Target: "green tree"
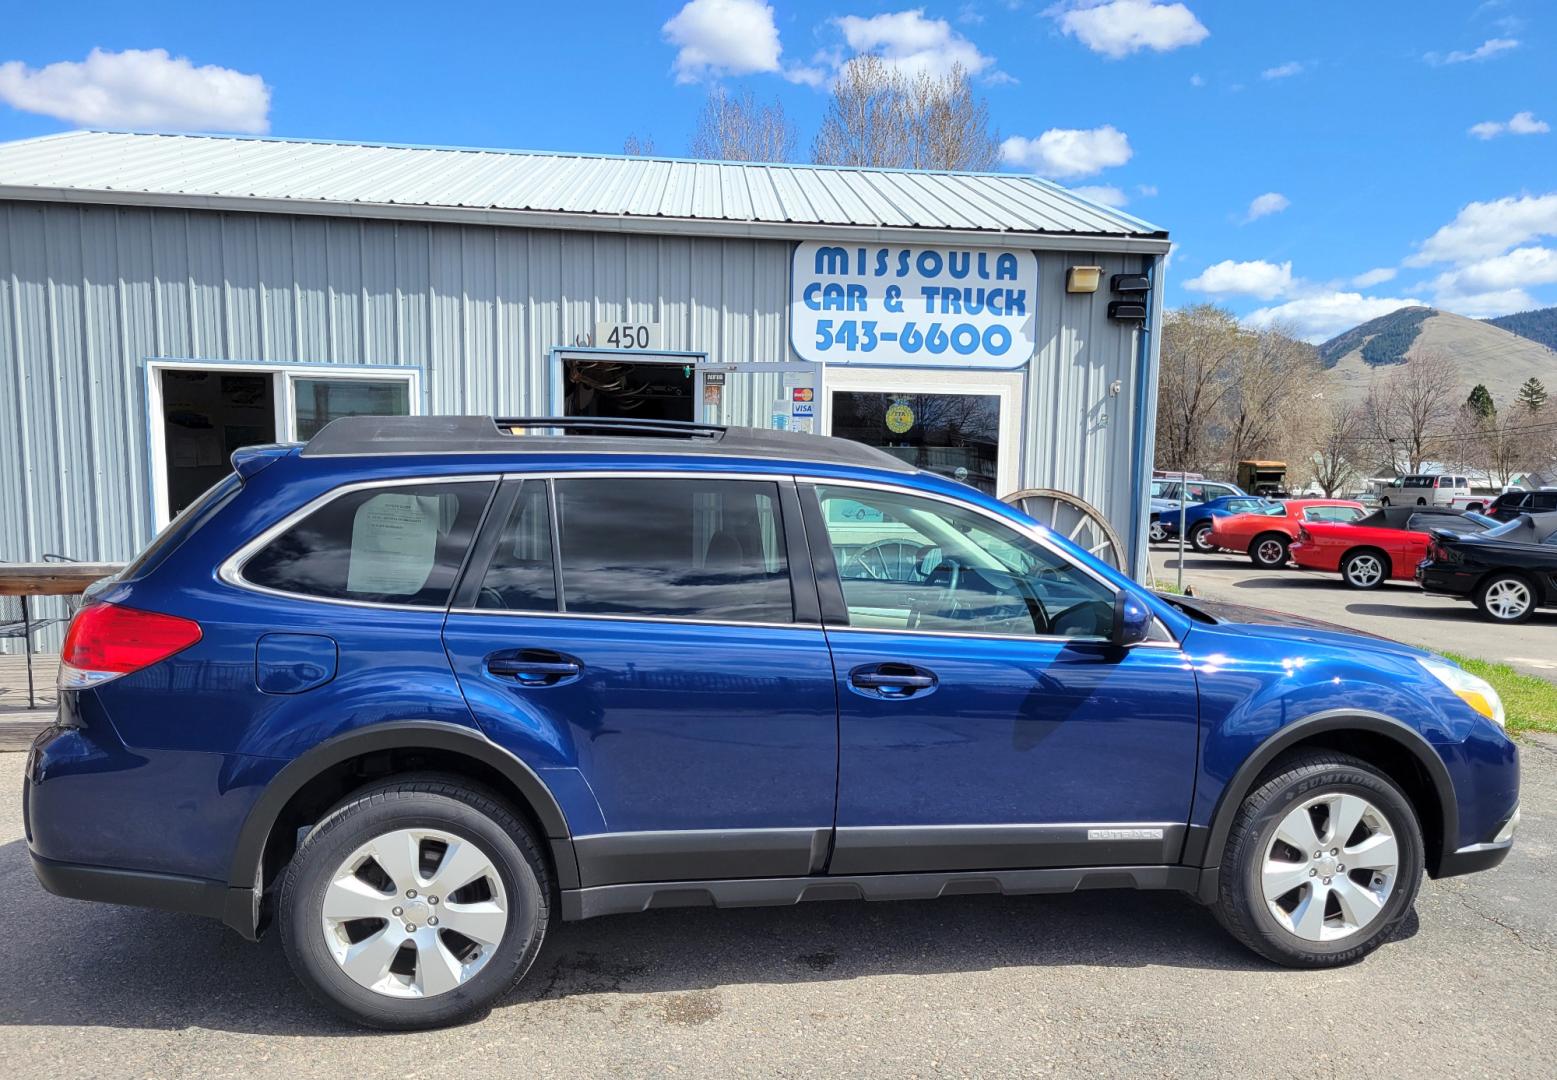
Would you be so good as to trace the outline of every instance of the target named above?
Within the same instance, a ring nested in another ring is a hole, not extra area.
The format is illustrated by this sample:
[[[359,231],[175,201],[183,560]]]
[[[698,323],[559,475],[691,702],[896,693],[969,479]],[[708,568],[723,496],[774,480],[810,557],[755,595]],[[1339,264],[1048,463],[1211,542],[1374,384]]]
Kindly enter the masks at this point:
[[[1470,393],[1467,399],[1467,405],[1480,420],[1491,420],[1496,414],[1496,409],[1492,396],[1484,384],[1478,383]]]
[[[1524,381],[1517,396],[1519,402],[1532,412],[1539,411],[1547,401],[1548,393],[1541,380],[1533,376]]]

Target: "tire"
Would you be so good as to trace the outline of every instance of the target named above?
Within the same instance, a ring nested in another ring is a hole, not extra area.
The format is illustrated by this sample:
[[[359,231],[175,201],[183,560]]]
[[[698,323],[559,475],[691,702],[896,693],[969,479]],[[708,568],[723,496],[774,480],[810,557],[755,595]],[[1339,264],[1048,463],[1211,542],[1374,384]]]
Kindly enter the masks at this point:
[[[1290,540],[1282,534],[1271,532],[1256,536],[1249,546],[1248,555],[1254,566],[1263,569],[1281,569],[1288,563]]]
[[[1203,554],[1213,554],[1217,549],[1210,539],[1213,526],[1208,522],[1204,522],[1192,529],[1189,538],[1191,544],[1196,552]]]
[[[1415,810],[1397,785],[1384,774],[1350,755],[1326,751],[1297,753],[1278,759],[1238,809],[1223,852],[1214,912],[1224,928],[1246,947],[1280,965],[1302,968],[1329,968],[1356,962],[1389,940],[1409,913],[1420,885],[1424,864],[1424,846]],[[1282,836],[1297,834],[1316,841],[1320,858],[1286,843]],[[1357,826],[1345,837],[1325,834],[1336,827],[1336,813],[1344,820],[1356,813]],[[1349,870],[1341,869],[1349,856],[1358,859]],[[1306,834],[1300,825],[1305,818],[1310,824]],[[1290,861],[1290,868],[1273,869]]]
[[[303,840],[291,862],[281,890],[278,918],[282,946],[297,977],[320,1002],[347,1020],[373,1028],[408,1030],[456,1024],[484,1012],[526,974],[540,949],[550,918],[552,879],[540,845],[527,826],[496,795],[453,776],[419,775],[405,777],[354,792],[328,812]],[[482,874],[443,897],[431,893],[443,873]],[[424,886],[425,893],[379,917],[377,911],[404,899],[399,876]],[[371,917],[330,920],[324,907],[328,892],[337,911],[371,910]],[[356,950],[359,974],[379,980],[371,986],[348,973],[340,956],[351,957]],[[354,876],[344,873],[376,841],[383,855],[368,854]],[[407,927],[418,931],[410,948],[395,949],[395,942],[411,939]],[[447,861],[456,850],[463,853],[457,866]],[[381,856],[397,874],[389,874],[377,860]],[[455,928],[461,927],[480,937],[462,937]],[[381,948],[360,949],[377,940]]]
[[[1419,498],[1415,501],[1417,506],[1427,506],[1426,498]]]
[[[1161,543],[1165,542],[1167,538],[1166,531],[1162,524],[1156,519],[1152,519],[1149,524],[1149,542],[1154,543]]]
[[[1375,549],[1363,548],[1348,552],[1342,559],[1339,566],[1343,582],[1348,587],[1360,590],[1378,589],[1390,576],[1390,560],[1386,553]]]
[[[1391,500],[1387,497],[1381,497],[1380,503],[1381,507],[1387,507],[1391,506]]]
[[[1477,589],[1475,595],[1475,604],[1485,618],[1493,622],[1511,625],[1526,622],[1537,608],[1536,587],[1525,575],[1509,572],[1499,572],[1488,576]]]

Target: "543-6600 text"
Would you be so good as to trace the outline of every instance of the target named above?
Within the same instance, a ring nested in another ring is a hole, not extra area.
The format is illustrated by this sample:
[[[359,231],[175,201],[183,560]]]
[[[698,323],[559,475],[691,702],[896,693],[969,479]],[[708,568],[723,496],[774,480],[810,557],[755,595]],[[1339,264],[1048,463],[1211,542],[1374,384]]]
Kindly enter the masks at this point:
[[[934,321],[921,329],[914,321],[904,322],[898,330],[879,330],[877,320],[839,320],[823,319],[816,322],[816,347],[820,352],[839,348],[848,352],[870,353],[883,343],[895,343],[903,352],[941,354],[949,349],[957,355],[970,355],[981,350],[988,355],[1000,356],[1007,352],[1013,343],[1010,331],[1002,325],[991,325],[982,329],[969,323],[944,324]]]

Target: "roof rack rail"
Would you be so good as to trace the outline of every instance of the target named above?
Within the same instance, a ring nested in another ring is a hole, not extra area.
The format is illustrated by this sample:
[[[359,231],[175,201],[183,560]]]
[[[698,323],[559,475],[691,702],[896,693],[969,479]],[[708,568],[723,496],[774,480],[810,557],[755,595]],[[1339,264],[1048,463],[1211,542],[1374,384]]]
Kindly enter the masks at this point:
[[[727,430],[725,426],[687,421],[648,419],[625,417],[581,417],[532,416],[528,417],[494,417],[493,421],[499,429],[511,430],[515,428],[548,428],[577,432],[596,432],[608,434],[640,434],[673,435],[688,437],[719,438],[724,436]]]

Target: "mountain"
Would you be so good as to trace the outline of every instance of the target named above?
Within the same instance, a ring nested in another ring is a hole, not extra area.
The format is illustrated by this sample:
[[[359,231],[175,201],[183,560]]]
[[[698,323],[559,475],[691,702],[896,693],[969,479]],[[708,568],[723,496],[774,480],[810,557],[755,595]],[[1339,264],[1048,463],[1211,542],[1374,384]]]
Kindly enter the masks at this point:
[[[1344,397],[1362,399],[1374,376],[1424,350],[1446,356],[1458,366],[1466,394],[1477,382],[1486,384],[1498,408],[1514,401],[1521,383],[1533,375],[1549,386],[1557,386],[1557,351],[1495,324],[1504,320],[1479,321],[1429,307],[1412,306],[1376,318],[1344,332],[1317,347],[1324,366],[1332,370]]]
[[[1550,349],[1557,350],[1557,306],[1516,313],[1486,320],[1490,324],[1544,345]]]

